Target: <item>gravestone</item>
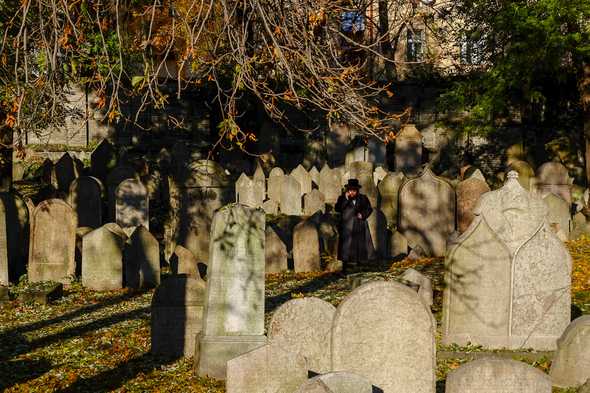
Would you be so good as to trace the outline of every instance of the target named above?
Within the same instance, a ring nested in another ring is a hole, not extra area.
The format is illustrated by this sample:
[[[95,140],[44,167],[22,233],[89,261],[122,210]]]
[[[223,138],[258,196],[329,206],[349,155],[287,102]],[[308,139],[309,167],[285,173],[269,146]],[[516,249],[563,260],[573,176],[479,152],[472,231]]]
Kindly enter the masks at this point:
[[[289,174],[298,181],[301,187],[301,195],[303,195],[310,192],[312,188],[312,181],[311,177],[305,168],[300,164]]]
[[[418,392],[435,393],[436,346],[434,338],[436,323],[430,311],[424,304],[415,291],[399,283],[374,281],[356,288],[338,306],[332,327],[332,369],[351,372],[363,376],[387,393],[413,393]]]
[[[389,172],[379,184],[378,187],[380,198],[379,203],[379,207],[385,216],[385,217],[389,226],[397,226],[398,210],[398,196],[401,186],[405,179],[405,176],[400,172]]]
[[[258,161],[255,172],[252,179],[253,192],[255,204],[254,208],[255,207],[261,207],[263,202],[266,198],[266,178],[263,170]]]
[[[75,166],[74,161],[70,155],[66,151],[62,156],[56,163],[54,169],[57,182],[57,189],[63,193],[68,193],[72,182],[77,176],[77,172]]]
[[[502,188],[482,195],[474,211],[475,219],[466,232],[451,242],[445,263],[447,271],[443,308],[443,343],[464,345],[469,342],[491,348],[533,348],[537,350],[555,350],[556,341],[569,322],[571,301],[569,291],[571,279],[571,258],[562,243],[554,234],[546,221],[546,207],[542,200],[526,191],[518,182],[518,174],[513,171],[508,174],[508,179]]]
[[[349,179],[358,179],[361,186],[360,192],[368,197],[373,207],[377,206],[377,188],[373,180],[373,164],[369,162],[353,162],[349,167]]]
[[[208,375],[213,378],[224,379],[227,361],[265,344],[264,323],[265,217],[263,210],[249,208],[238,203],[224,207],[217,211],[213,219],[208,270],[208,280],[203,321],[203,331],[198,340],[199,356],[195,358],[197,374],[201,376]]]
[[[96,229],[88,233],[82,237],[82,285],[89,289],[100,291],[116,290],[123,288],[123,250],[125,245],[126,237],[120,227],[115,223],[108,223],[103,226]]]
[[[190,277],[174,276],[166,279],[155,289],[151,304],[151,353],[159,355],[178,357],[193,357],[195,349],[195,338],[201,330],[206,286],[204,281]]]
[[[180,245],[176,245],[173,255],[170,262],[170,266],[173,274],[176,275],[185,275],[194,279],[200,279],[201,277],[199,272],[198,261],[192,252],[186,248]]]
[[[409,283],[411,287],[417,287],[417,292],[420,297],[423,301],[426,306],[431,307],[433,304],[433,292],[431,280],[423,274],[412,268],[408,268],[401,276],[401,280],[406,283]]]
[[[55,281],[68,285],[75,274],[75,236],[77,224],[75,214],[70,206],[60,199],[52,199],[41,202],[35,209],[31,234],[28,271],[29,282]]]
[[[158,241],[154,237],[144,226],[138,226],[131,234],[127,245],[124,251],[124,268],[125,278],[124,283],[126,287],[136,289],[151,288],[160,284],[160,258]]]
[[[367,219],[367,223],[373,244],[374,249],[378,257],[387,257],[388,251],[388,240],[389,234],[387,228],[387,220],[385,216],[381,210],[373,206],[373,210],[371,214]]]
[[[269,342],[276,344],[285,349],[286,351],[304,356],[308,361],[308,369],[316,373],[324,373],[331,370],[331,362],[330,357],[331,349],[331,326],[336,311],[335,307],[323,300],[313,297],[293,299],[280,306],[273,314],[268,329],[268,338]]]
[[[319,190],[315,189],[304,195],[303,199],[304,209],[304,215],[309,216],[313,215],[318,211],[325,212],[325,197]]]
[[[320,248],[319,234],[316,224],[310,219],[306,219],[295,226],[293,230],[293,254],[294,268],[295,272],[308,272],[321,271]]]
[[[510,163],[508,170],[508,172],[512,171],[516,171],[518,174],[518,181],[522,187],[528,191],[532,190],[531,189],[531,183],[535,176],[533,168],[527,162],[519,160],[515,160]]]
[[[68,202],[75,212],[77,216],[78,227],[86,227],[97,228],[102,225],[102,202],[101,198],[102,190],[102,185],[98,179],[88,176],[81,176],[74,180],[70,186]]]
[[[246,174],[242,173],[238,179],[235,186],[235,191],[237,199],[237,202],[245,206],[252,207],[256,207],[256,196],[254,192],[254,184],[252,180]]]
[[[339,236],[337,224],[329,215],[322,215],[317,217],[318,228],[320,241],[320,252],[323,271],[330,271],[334,272],[342,270],[342,262],[338,260]]]
[[[310,176],[312,181],[312,185],[315,185],[315,188],[319,188],[319,184],[320,174],[319,170],[314,166],[310,169],[309,174]]]
[[[397,136],[395,140],[395,169],[397,172],[401,172],[406,176],[412,176],[418,173],[422,163],[422,135],[413,124],[406,124]]]
[[[148,195],[147,190],[141,181],[134,179],[127,179],[120,183],[116,191],[116,223],[125,231],[129,234],[136,226],[143,226],[149,230],[149,218]]]
[[[30,225],[29,221],[32,216],[32,209],[29,213],[29,207],[20,195],[13,192],[0,193],[0,270],[5,272],[0,274],[0,282],[6,279],[6,283],[10,282],[17,283],[20,277],[26,273],[26,269],[29,246],[29,231]]]
[[[93,176],[97,178],[102,182],[106,181],[108,173],[116,166],[117,159],[115,150],[112,144],[107,139],[103,139],[92,152],[91,155],[90,171]]]
[[[373,177],[374,183],[376,186],[386,177],[388,173],[383,167],[379,166],[374,169]]]
[[[571,188],[573,181],[569,176],[567,168],[563,164],[556,162],[548,162],[543,164],[537,169],[536,184],[537,190],[543,195],[550,193],[552,193],[560,197],[570,204],[572,200],[571,193]]]
[[[368,162],[369,156],[369,152],[367,146],[358,146],[354,147],[346,153],[345,160],[345,166],[348,167],[355,162]]]
[[[303,384],[295,393],[369,393],[380,392],[380,389],[374,389],[374,386],[365,377],[348,372],[336,371],[316,376],[310,379]]]
[[[116,191],[118,187],[124,180],[129,179],[134,179],[138,176],[136,172],[131,166],[122,165],[114,168],[108,175],[106,181],[107,194],[108,208],[108,212],[107,219],[113,222],[116,218]]]
[[[328,165],[324,165],[320,172],[319,185],[319,189],[325,197],[326,203],[335,204],[337,200],[341,193],[341,181],[339,173],[335,170],[330,168]]]
[[[302,198],[301,187],[298,181],[294,177],[290,176],[284,176],[281,188],[280,210],[282,214],[289,215],[296,215],[298,216],[302,214],[301,201]]]
[[[288,256],[287,248],[283,240],[279,237],[274,229],[269,225],[267,225],[265,231],[265,273],[280,273],[288,270],[288,264],[287,260]]]
[[[558,228],[556,232],[561,230],[567,238],[571,231],[571,213],[570,204],[560,196],[550,193],[548,193],[542,198],[546,205],[548,214],[547,217],[548,223],[555,228]]]
[[[376,138],[370,138],[367,143],[368,153],[368,161],[373,162],[377,166],[386,165],[387,153],[387,148],[386,144],[382,141]]]
[[[52,161],[47,157],[41,165],[41,176],[42,180],[45,184],[53,186],[56,189],[58,189],[58,184],[54,165]]]
[[[293,392],[307,379],[308,371],[307,360],[302,355],[287,351],[279,345],[270,343],[241,355],[228,361],[227,366],[226,393],[280,393]]]
[[[278,167],[274,167],[269,173],[268,182],[267,186],[268,190],[267,194],[269,199],[279,202],[281,193],[281,188],[284,177],[284,173],[282,169]]]
[[[278,201],[269,199],[262,204],[262,208],[266,214],[271,215],[277,215],[279,212],[279,203]]]
[[[493,357],[488,357],[475,360],[460,366],[459,368],[450,372],[447,377],[445,393],[479,393],[483,392],[496,393],[551,393],[552,389],[551,381],[548,376],[539,370],[525,363],[509,359],[504,359]]]
[[[456,187],[457,205],[457,224],[459,233],[465,232],[473,220],[474,216],[473,211],[481,195],[491,190],[488,185],[483,181],[476,177],[469,177],[469,178],[460,182]]]
[[[554,386],[565,388],[578,386],[584,384],[585,381],[590,380],[590,315],[585,315],[578,318],[571,323],[563,333],[558,342],[558,348],[551,365],[550,374]]]
[[[449,236],[455,229],[455,193],[451,185],[442,179],[435,176],[428,167],[420,176],[409,180],[402,185],[399,194],[399,230],[407,238],[410,248],[421,248],[426,256],[444,256],[446,251],[446,243]]]

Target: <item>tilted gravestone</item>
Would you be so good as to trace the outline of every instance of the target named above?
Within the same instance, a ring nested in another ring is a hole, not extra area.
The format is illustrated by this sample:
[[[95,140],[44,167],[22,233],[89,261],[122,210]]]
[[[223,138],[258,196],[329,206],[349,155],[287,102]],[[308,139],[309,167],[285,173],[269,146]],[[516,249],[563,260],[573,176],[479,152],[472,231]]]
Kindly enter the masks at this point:
[[[91,153],[91,158],[90,171],[93,176],[101,180],[101,182],[105,182],[109,173],[116,165],[117,159],[115,150],[112,144],[104,138]]]
[[[151,352],[155,354],[178,357],[193,357],[195,349],[195,338],[202,328],[202,322],[206,285],[204,281],[190,277],[175,276],[167,278],[155,291],[151,303]]]
[[[125,231],[129,234],[138,226],[143,226],[149,230],[149,219],[148,196],[147,190],[141,181],[134,179],[127,179],[120,183],[116,191],[116,223]]]
[[[379,207],[385,216],[389,226],[397,226],[398,206],[398,199],[399,191],[403,182],[405,181],[405,176],[400,172],[389,172],[378,185],[379,194],[380,198],[379,203]]]
[[[277,344],[286,351],[302,355],[308,360],[309,370],[318,373],[324,373],[331,370],[330,350],[331,346],[331,328],[336,308],[326,301],[313,297],[307,297],[298,299],[292,299],[280,306],[273,314],[268,329],[268,338],[269,342]]]
[[[207,375],[219,379],[225,379],[226,361],[265,344],[264,327],[265,217],[263,210],[249,208],[238,203],[224,207],[215,213],[212,226],[206,297],[203,321],[203,330],[198,340],[199,356],[195,358],[195,367],[199,376]]]
[[[282,214],[289,215],[294,215],[298,216],[302,214],[302,198],[301,187],[298,181],[294,177],[290,176],[283,176],[283,182],[281,188],[280,210]]]
[[[374,387],[369,380],[361,376],[349,372],[335,371],[313,377],[304,383],[295,393],[368,393],[381,392],[381,389],[374,389]]]
[[[288,253],[286,245],[273,228],[269,225],[267,225],[265,231],[265,273],[279,273],[288,270]]]
[[[287,351],[278,344],[270,343],[227,361],[226,393],[278,393],[293,392],[306,380],[308,373],[307,359],[300,354]]]
[[[397,136],[395,140],[395,169],[397,172],[401,172],[408,176],[416,175],[418,173],[422,163],[422,135],[413,124],[406,124]]]
[[[363,376],[387,393],[413,393],[418,392],[435,393],[436,346],[434,338],[436,323],[430,311],[415,291],[399,283],[375,281],[358,287],[341,302],[337,309],[332,328],[332,369],[351,372]]]
[[[554,386],[563,387],[561,388],[583,385],[585,381],[590,380],[590,315],[585,315],[578,318],[571,323],[564,332],[558,341],[558,348],[551,365],[550,374]]]
[[[550,193],[552,193],[562,198],[569,204],[572,202],[571,189],[573,181],[570,177],[567,169],[563,164],[556,162],[548,162],[543,164],[537,169],[536,178],[536,189],[543,195]]]
[[[497,393],[551,393],[552,389],[551,379],[541,371],[525,363],[509,359],[503,359],[492,357],[487,357],[464,364],[447,375],[445,393],[478,393],[482,392]]]
[[[70,283],[71,279],[75,274],[75,240],[77,223],[75,214],[69,205],[60,199],[52,199],[41,202],[35,209],[31,234],[28,269],[29,282],[54,281],[66,284]]]
[[[68,193],[69,191],[70,185],[74,179],[78,176],[72,157],[66,151],[62,156],[56,163],[54,169],[57,182],[57,189],[63,193]]]
[[[550,193],[548,193],[542,198],[546,205],[548,214],[547,217],[548,222],[552,227],[556,233],[562,230],[565,237],[569,237],[571,230],[571,211],[570,204],[560,196]]]
[[[309,193],[312,189],[312,181],[311,177],[305,168],[300,164],[289,174],[298,181],[301,187],[301,194],[303,195]]]
[[[101,196],[103,187],[98,179],[90,176],[81,176],[74,180],[70,186],[68,201],[76,213],[79,227],[86,227],[97,228],[102,225],[102,203]]]
[[[304,195],[303,199],[304,203],[304,215],[309,216],[313,215],[318,211],[325,212],[325,197],[319,190],[315,189]]]
[[[27,204],[20,195],[12,192],[0,193],[0,282],[7,284],[10,282],[17,283],[20,277],[26,273],[26,269],[29,246],[29,239],[30,217],[32,217],[32,210],[30,214]]]
[[[461,233],[465,232],[475,217],[473,211],[481,195],[491,190],[490,189],[486,182],[476,177],[472,177],[460,182],[457,186],[456,190],[457,202],[457,221],[458,231]]]
[[[284,177],[284,173],[282,169],[277,166],[270,171],[269,176],[267,182],[267,193],[268,199],[279,202],[281,193],[281,188]]]
[[[542,200],[526,191],[518,182],[518,174],[513,171],[508,174],[508,179],[502,188],[482,195],[474,212],[475,218],[468,230],[450,244],[446,260],[446,283],[443,306],[443,343],[464,345],[469,342],[491,348],[497,348],[550,350],[555,349],[556,341],[569,322],[570,314],[571,257],[560,240],[554,234],[546,220],[546,208]]]
[[[427,256],[445,256],[447,239],[455,229],[455,192],[450,184],[434,175],[428,167],[420,176],[409,180],[402,185],[399,194],[399,230],[408,241],[410,248],[420,247]]]
[[[126,238],[121,228],[115,223],[109,223],[88,233],[82,237],[82,285],[87,288],[100,291],[114,290],[123,288],[123,254]]]
[[[124,258],[125,286],[133,289],[151,288],[160,284],[160,258],[158,241],[154,237],[144,226],[138,226],[130,236],[128,243],[124,251]]]
[[[319,189],[325,197],[326,203],[334,204],[337,200],[341,193],[341,180],[340,175],[338,171],[330,168],[328,165],[324,165],[320,172],[319,183]]]
[[[401,278],[404,283],[408,284],[415,289],[420,297],[429,308],[433,305],[433,290],[431,281],[428,277],[423,274],[412,268],[409,268],[402,274]]]
[[[308,272],[321,271],[320,248],[320,242],[318,229],[315,222],[310,219],[306,219],[295,226],[293,232],[293,254],[294,268],[295,272]]]

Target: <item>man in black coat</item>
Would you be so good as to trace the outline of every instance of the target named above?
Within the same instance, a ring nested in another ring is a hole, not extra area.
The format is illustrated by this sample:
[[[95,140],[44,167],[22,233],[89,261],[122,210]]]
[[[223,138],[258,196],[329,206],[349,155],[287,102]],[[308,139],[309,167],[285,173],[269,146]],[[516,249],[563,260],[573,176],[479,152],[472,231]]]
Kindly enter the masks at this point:
[[[341,214],[340,228],[339,257],[343,262],[343,272],[348,272],[354,267],[367,262],[375,258],[375,251],[367,222],[367,218],[371,215],[372,211],[371,203],[367,197],[359,192],[361,186],[357,179],[349,179],[344,192],[339,197],[335,206],[335,210]]]

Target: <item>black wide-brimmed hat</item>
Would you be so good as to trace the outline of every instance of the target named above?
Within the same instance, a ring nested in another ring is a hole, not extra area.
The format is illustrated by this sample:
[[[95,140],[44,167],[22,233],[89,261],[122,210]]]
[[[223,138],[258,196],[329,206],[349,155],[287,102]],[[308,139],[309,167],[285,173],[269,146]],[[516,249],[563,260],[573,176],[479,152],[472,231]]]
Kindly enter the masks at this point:
[[[346,189],[357,189],[357,190],[361,188],[361,186],[358,180],[359,179],[349,179],[347,184],[345,185]]]

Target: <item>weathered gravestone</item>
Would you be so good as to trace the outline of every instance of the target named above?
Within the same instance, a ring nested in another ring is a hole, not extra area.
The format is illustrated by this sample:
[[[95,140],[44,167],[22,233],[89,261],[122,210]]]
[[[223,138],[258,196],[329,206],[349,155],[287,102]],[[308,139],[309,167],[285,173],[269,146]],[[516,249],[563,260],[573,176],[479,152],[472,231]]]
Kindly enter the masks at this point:
[[[301,206],[302,202],[302,198],[301,187],[299,183],[294,177],[290,176],[284,176],[283,181],[281,186],[281,190],[280,209],[282,214],[289,215],[302,215],[302,210]]]
[[[374,207],[371,215],[367,218],[367,222],[371,236],[371,238],[377,257],[388,257],[388,242],[389,234],[387,228],[387,220],[385,216],[381,210],[375,207]]]
[[[278,201],[269,199],[262,204],[262,209],[264,210],[266,214],[271,215],[277,215],[279,212],[279,203]]]
[[[368,162],[369,156],[368,148],[365,146],[356,146],[347,152],[345,158],[345,166],[348,167],[355,162]]]
[[[109,173],[116,165],[117,159],[115,150],[112,144],[107,139],[103,139],[93,151],[91,155],[90,171],[93,176],[101,180],[101,182],[105,182]]]
[[[571,193],[571,189],[573,181],[569,176],[567,168],[563,164],[556,162],[548,162],[543,164],[537,169],[536,182],[536,189],[543,195],[548,193],[552,193],[560,197],[570,204],[572,200]]]
[[[149,288],[154,287],[160,284],[160,258],[158,241],[154,237],[143,225],[135,228],[129,239],[128,243],[124,251],[124,262],[125,286],[136,289]]]
[[[325,197],[326,203],[334,204],[337,200],[341,193],[341,184],[340,173],[334,169],[330,169],[329,165],[324,165],[320,172],[319,185],[319,189]]]
[[[337,371],[316,376],[305,382],[295,393],[371,393],[382,392],[382,390],[374,387],[369,380],[359,375],[357,375],[349,372]]]
[[[312,181],[311,177],[305,168],[300,164],[289,174],[298,181],[301,186],[301,194],[303,195],[309,193],[312,189]]]
[[[408,241],[410,248],[420,248],[428,256],[444,256],[446,251],[446,244],[448,236],[455,230],[455,193],[451,185],[441,178],[435,176],[428,167],[419,177],[408,180],[401,187],[399,195],[399,230]]]
[[[26,273],[26,269],[29,244],[29,217],[33,216],[29,212],[26,202],[17,194],[10,192],[5,193],[0,193],[0,282],[6,285],[10,282],[16,283],[22,275]]]
[[[284,177],[284,173],[282,169],[277,166],[270,171],[267,184],[267,189],[268,187],[267,194],[269,199],[275,201],[279,202],[281,197],[281,189]]]
[[[321,271],[320,248],[319,232],[314,220],[306,219],[295,226],[293,232],[293,254],[294,268],[295,272],[308,272]]]
[[[511,171],[516,171],[518,174],[518,181],[525,190],[530,191],[531,189],[531,184],[534,180],[534,175],[535,177],[534,171],[530,164],[524,161],[516,160],[511,162],[508,168],[508,172]]]
[[[265,273],[279,273],[288,270],[288,261],[287,263],[288,253],[287,248],[284,242],[277,234],[273,227],[267,224],[265,231]]]
[[[198,340],[199,356],[195,358],[197,374],[201,376],[207,375],[219,379],[224,379],[227,361],[262,345],[267,341],[264,335],[264,280],[265,258],[264,252],[265,232],[265,216],[262,210],[249,208],[238,203],[221,208],[214,216],[211,233],[210,256],[208,267],[208,280],[203,321],[203,330]]]
[[[263,202],[266,198],[266,178],[263,169],[258,161],[252,180],[253,192],[256,205],[253,207],[261,207]]]
[[[571,231],[571,213],[570,204],[560,196],[556,195],[552,193],[548,193],[542,198],[547,207],[547,222],[551,225],[555,232],[563,231],[563,235],[567,238]]]
[[[436,328],[436,323],[429,309],[421,300],[415,291],[399,283],[391,282],[371,282],[357,288],[342,301],[337,309],[332,328],[332,369],[351,372],[363,376],[387,393],[413,393],[418,392],[435,393],[436,350],[434,336]]]
[[[53,162],[48,158],[44,160],[41,166],[41,176],[42,180],[45,184],[50,185],[57,189],[58,187],[57,179]]]
[[[401,186],[405,179],[405,176],[400,172],[389,172],[379,184],[378,187],[380,198],[379,203],[379,207],[385,216],[389,226],[397,226],[398,206],[398,196]]]
[[[422,164],[422,135],[413,124],[406,124],[397,136],[395,140],[395,171],[404,173],[407,176],[411,176],[417,174]]]
[[[508,174],[508,179],[502,189],[483,194],[474,212],[475,218],[468,229],[450,244],[445,264],[447,270],[443,309],[443,343],[449,345],[454,343],[464,345],[469,342],[492,348],[533,348],[539,350],[555,350],[556,341],[570,321],[570,308],[571,258],[564,246],[550,228],[546,220],[546,209],[543,201],[526,191],[518,182],[517,173],[513,171]]]
[[[126,237],[121,228],[115,223],[109,223],[88,233],[82,237],[82,285],[87,288],[100,291],[114,290],[123,288],[123,250],[125,245]]]
[[[73,209],[77,216],[78,227],[86,227],[97,228],[102,225],[102,202],[101,198],[102,190],[102,185],[98,179],[88,176],[81,176],[74,180],[70,186],[68,201],[70,205]]]
[[[304,211],[304,215],[309,216],[314,214],[320,210],[323,214],[325,211],[325,197],[319,190],[315,189],[304,195],[303,199]]]
[[[116,223],[125,231],[129,234],[138,226],[143,226],[149,230],[149,214],[147,189],[142,182],[136,179],[127,179],[120,183],[116,191]]]
[[[31,234],[28,269],[29,282],[54,281],[68,284],[75,273],[75,240],[77,223],[75,214],[70,206],[60,199],[52,199],[41,202],[35,209]]]
[[[238,179],[235,186],[236,187],[235,192],[236,192],[237,202],[245,206],[252,207],[257,207],[261,205],[263,200],[259,200],[258,196],[255,191],[254,182],[246,174],[242,173]]]
[[[58,190],[62,192],[67,194],[69,191],[70,185],[77,176],[77,172],[75,168],[74,161],[70,155],[66,151],[62,156],[57,162],[54,167]]]
[[[174,276],[166,279],[154,292],[151,305],[151,352],[155,354],[178,357],[193,357],[195,349],[195,341],[197,334],[201,331],[206,285],[204,281],[190,277]]]
[[[287,351],[278,344],[270,343],[227,361],[227,370],[226,389],[227,393],[280,393],[293,392],[306,380],[308,373],[307,360],[302,355]]]
[[[349,178],[354,179],[358,179],[361,186],[360,192],[368,197],[373,207],[377,207],[377,195],[378,193],[377,188],[373,180],[373,163],[367,162],[353,162],[349,167]]]
[[[379,166],[374,169],[373,177],[374,183],[376,186],[386,177],[388,173],[383,167]]]
[[[469,178],[459,183],[456,188],[457,206],[457,224],[459,233],[465,232],[474,218],[473,210],[482,194],[483,194],[491,190],[490,189],[486,182],[476,177],[469,177]]]
[[[553,385],[564,388],[582,385],[585,381],[590,379],[590,315],[585,315],[578,318],[571,323],[564,332],[558,341],[558,348],[556,354],[553,359],[550,371],[550,375],[552,379]]]
[[[108,209],[107,219],[113,222],[116,218],[116,191],[118,187],[124,180],[131,179],[135,179],[137,175],[136,171],[132,167],[125,165],[115,167],[108,175],[106,182],[107,193]]]
[[[479,393],[483,392],[490,393],[551,393],[552,389],[551,381],[548,376],[539,370],[525,363],[509,359],[503,359],[492,357],[487,357],[466,363],[447,375],[445,393]]]
[[[430,308],[433,304],[433,290],[431,280],[423,274],[412,268],[408,268],[401,276],[402,281],[407,284],[416,289],[418,294],[425,304]]]
[[[277,344],[286,351],[304,356],[308,362],[308,369],[316,373],[325,373],[331,370],[330,354],[331,350],[331,326],[336,311],[335,307],[323,300],[313,297],[308,297],[297,299],[292,299],[282,305],[274,312],[268,328],[268,338],[269,342]]]
[[[192,278],[196,279],[200,279],[201,275],[199,269],[199,263],[197,259],[191,251],[184,247],[180,245],[176,245],[174,252],[170,260],[170,264],[171,270],[174,275],[185,275]]]

